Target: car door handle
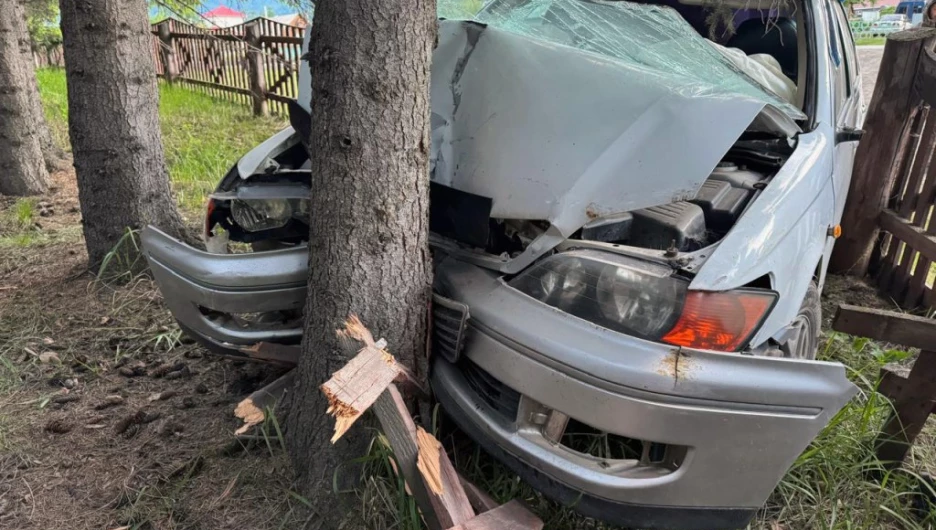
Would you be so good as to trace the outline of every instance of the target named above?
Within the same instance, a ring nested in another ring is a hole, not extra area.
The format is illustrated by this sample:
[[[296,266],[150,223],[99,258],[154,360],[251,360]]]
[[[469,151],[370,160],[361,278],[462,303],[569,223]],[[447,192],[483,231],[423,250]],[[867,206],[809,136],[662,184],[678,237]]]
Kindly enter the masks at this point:
[[[837,129],[835,135],[835,144],[846,142],[858,142],[863,136],[865,131],[862,129],[851,127],[843,127]]]

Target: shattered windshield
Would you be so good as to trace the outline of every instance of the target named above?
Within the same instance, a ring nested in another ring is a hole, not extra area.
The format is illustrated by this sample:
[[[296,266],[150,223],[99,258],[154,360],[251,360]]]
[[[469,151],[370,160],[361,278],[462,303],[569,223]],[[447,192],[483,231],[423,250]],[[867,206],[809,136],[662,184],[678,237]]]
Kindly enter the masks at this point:
[[[793,119],[805,119],[805,115],[796,107],[750,77],[697,32],[679,13],[670,7],[623,2],[603,2],[588,0],[546,0],[492,1],[479,8],[483,2],[467,0],[440,0],[437,11],[440,18],[474,21],[531,38],[571,47],[617,60],[637,69],[649,70],[648,74],[670,78],[670,86],[684,95],[697,96],[733,97],[744,96],[771,105]]]

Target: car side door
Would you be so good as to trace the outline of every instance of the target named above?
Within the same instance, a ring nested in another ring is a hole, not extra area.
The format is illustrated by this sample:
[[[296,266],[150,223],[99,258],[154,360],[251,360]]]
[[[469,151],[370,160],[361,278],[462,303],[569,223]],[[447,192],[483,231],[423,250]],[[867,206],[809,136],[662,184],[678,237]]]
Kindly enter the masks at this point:
[[[854,159],[861,133],[860,128],[864,118],[864,109],[857,53],[844,9],[840,2],[833,0],[823,0],[828,20],[830,65],[832,69],[831,74],[835,132],[833,137],[834,151],[833,179],[835,200],[835,211],[834,220],[837,224],[841,219],[852,174]]]

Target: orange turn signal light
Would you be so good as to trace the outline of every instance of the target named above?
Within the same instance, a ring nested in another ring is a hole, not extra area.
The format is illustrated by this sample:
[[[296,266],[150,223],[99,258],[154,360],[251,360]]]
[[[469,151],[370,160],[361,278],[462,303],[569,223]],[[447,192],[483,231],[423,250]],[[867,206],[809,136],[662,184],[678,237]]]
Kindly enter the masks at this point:
[[[776,300],[775,292],[738,291],[720,292],[691,291],[687,293],[682,313],[674,326],[661,340],[666,343],[693,348],[730,352],[738,350],[743,347],[765,317]]]
[[[211,219],[212,215],[215,210],[216,206],[214,199],[209,198],[207,202],[206,208],[206,212],[204,228],[204,235],[206,239],[211,236]]]

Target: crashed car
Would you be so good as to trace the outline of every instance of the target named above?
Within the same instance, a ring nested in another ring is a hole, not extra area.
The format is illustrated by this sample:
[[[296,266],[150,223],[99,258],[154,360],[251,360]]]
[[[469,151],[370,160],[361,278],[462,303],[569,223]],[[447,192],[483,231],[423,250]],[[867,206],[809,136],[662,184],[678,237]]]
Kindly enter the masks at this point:
[[[771,1],[719,0],[719,19],[704,0],[597,2],[585,0],[493,1],[475,15],[439,6],[441,18],[431,72],[431,241],[435,268],[431,384],[438,401],[461,429],[538,490],[595,518],[641,528],[743,528],[806,446],[855,392],[841,364],[815,361],[821,319],[819,298],[847,192],[863,109],[855,53],[841,3],[828,0]],[[218,352],[241,356],[262,344],[298,344],[306,289],[310,170],[301,132],[290,126],[247,153],[221,181],[209,201],[205,229],[207,251],[191,247],[150,226],[142,235],[147,257],[170,310],[188,333]],[[309,65],[301,64],[301,95],[290,119],[300,130],[309,119]],[[251,251],[227,254],[230,241]]]

